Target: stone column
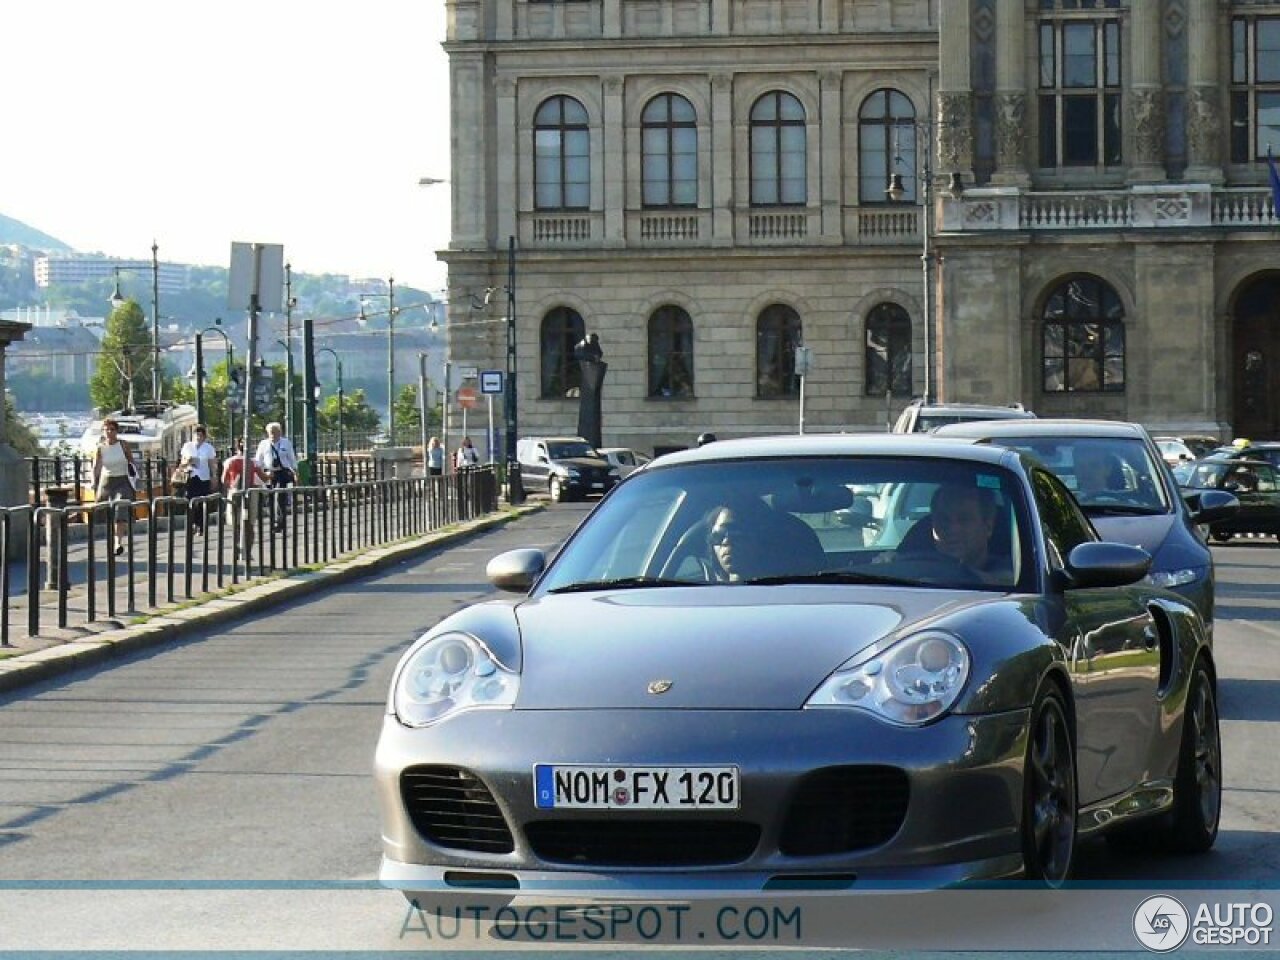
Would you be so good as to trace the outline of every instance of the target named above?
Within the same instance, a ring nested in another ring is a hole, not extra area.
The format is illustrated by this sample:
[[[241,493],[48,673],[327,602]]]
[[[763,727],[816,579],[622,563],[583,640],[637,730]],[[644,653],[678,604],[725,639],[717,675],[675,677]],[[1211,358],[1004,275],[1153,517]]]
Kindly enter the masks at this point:
[[[1219,184],[1224,182],[1223,164],[1224,160],[1223,148],[1225,143],[1220,84],[1221,67],[1218,54],[1216,0],[1190,0],[1188,22],[1188,92],[1186,109],[1188,166],[1184,179]]]
[[[1028,186],[1031,180],[1025,163],[1029,134],[1027,129],[1026,22],[1024,0],[998,0],[996,26],[996,78],[995,113],[996,167],[991,180],[993,185]]]
[[[516,110],[516,80],[508,77],[499,77],[496,82],[496,132],[497,182],[496,187],[497,221],[496,238],[518,236],[519,184],[519,157],[530,153],[518,149],[518,124]],[[457,204],[460,199],[455,185],[455,222],[458,217]],[[483,176],[483,171],[476,171],[474,175]],[[459,176],[455,173],[455,184]]]
[[[712,244],[719,246],[732,245],[734,233],[733,219],[735,171],[733,165],[733,137],[734,133],[732,96],[733,76],[727,73],[716,73],[711,76],[712,107],[711,112],[711,167]]]
[[[929,109],[937,111],[934,118],[937,125],[935,174],[941,179],[955,170],[966,174],[973,166],[971,67],[971,21],[970,0],[953,0],[940,3],[939,44],[940,74],[936,105],[930,104]]]
[[[711,0],[711,34],[717,36],[723,36],[730,34],[730,27],[731,9],[730,0]]]
[[[621,246],[624,242],[625,178],[625,156],[623,112],[623,96],[624,82],[621,76],[608,76],[603,79],[603,182],[602,199],[604,219],[604,244],[611,246]]]
[[[843,126],[841,122],[842,106],[841,96],[842,70],[823,70],[820,74],[820,113],[821,117],[820,140],[821,162],[820,199],[822,218],[821,232],[824,242],[839,243],[843,232],[841,219],[843,205],[841,171],[841,133]]]
[[[603,7],[603,14],[602,33],[605,38],[616,38],[621,36],[621,0],[604,0]]]
[[[1129,132],[1127,139],[1132,151],[1129,160],[1129,183],[1164,181],[1165,112],[1161,78],[1161,66],[1162,4],[1148,0],[1131,4],[1128,37],[1131,67],[1131,85],[1122,95],[1126,100],[1124,113]]]
[[[7,442],[8,429],[4,402],[4,373],[6,348],[9,343],[23,339],[25,335],[31,328],[30,324],[5,321],[0,321],[0,506],[20,506],[28,503],[28,480],[25,461]],[[27,526],[25,522],[18,522],[11,525],[8,549],[10,559],[21,559],[27,550]]]

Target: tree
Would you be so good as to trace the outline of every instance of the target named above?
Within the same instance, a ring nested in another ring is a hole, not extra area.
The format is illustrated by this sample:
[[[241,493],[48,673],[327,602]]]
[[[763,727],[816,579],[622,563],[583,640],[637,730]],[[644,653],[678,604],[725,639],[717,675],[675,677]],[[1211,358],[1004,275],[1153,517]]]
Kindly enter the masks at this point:
[[[154,358],[150,333],[141,307],[132,299],[114,308],[107,320],[101,350],[95,371],[90,381],[90,398],[93,404],[105,411],[133,408],[139,399],[149,396]]]
[[[374,433],[378,429],[380,422],[379,413],[368,403],[364,390],[358,389],[345,395],[342,411],[341,424],[346,432],[353,435]],[[339,426],[339,415],[338,398],[335,393],[327,398],[317,411],[317,422],[320,429],[327,431],[337,431]]]
[[[7,443],[19,454],[24,457],[39,456],[43,454],[38,438],[28,425],[17,414],[15,409],[12,395],[5,391],[4,402],[4,412]]]

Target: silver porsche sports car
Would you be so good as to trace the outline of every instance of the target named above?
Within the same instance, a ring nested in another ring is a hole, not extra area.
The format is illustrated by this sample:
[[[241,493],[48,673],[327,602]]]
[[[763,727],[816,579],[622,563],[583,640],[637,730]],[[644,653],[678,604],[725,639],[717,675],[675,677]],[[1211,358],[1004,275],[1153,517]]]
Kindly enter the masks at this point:
[[[612,898],[704,897],[898,885],[941,886],[1016,876],[1055,886],[1068,879],[1078,838],[1105,831],[1187,852],[1205,851],[1217,837],[1221,785],[1215,668],[1204,622],[1185,598],[1144,580],[1152,560],[1141,548],[1102,541],[1056,475],[1012,449],[912,436],[794,436],[719,442],[661,458],[636,471],[598,505],[550,563],[539,549],[515,550],[489,562],[490,581],[515,595],[483,602],[448,617],[411,646],[395,671],[376,757],[385,885],[417,895],[476,893]],[[920,504],[912,523],[900,523],[902,503]]]

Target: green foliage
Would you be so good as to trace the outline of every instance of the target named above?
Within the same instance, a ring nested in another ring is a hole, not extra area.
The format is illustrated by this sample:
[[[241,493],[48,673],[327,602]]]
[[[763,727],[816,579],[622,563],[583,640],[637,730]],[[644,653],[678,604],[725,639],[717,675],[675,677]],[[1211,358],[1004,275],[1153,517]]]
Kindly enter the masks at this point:
[[[13,397],[6,392],[4,398],[4,410],[6,437],[8,443],[20,456],[29,457],[41,455],[42,451],[37,437],[28,425],[18,417],[14,407]]]
[[[150,398],[153,363],[151,333],[141,308],[134,300],[128,300],[113,310],[106,322],[101,352],[89,387],[92,404],[106,411],[122,409],[133,406],[136,402]]]
[[[381,422],[379,414],[368,402],[364,390],[358,389],[345,395],[341,409],[342,415],[340,420],[339,413],[338,395],[334,394],[325,399],[317,410],[317,422],[319,429],[326,431],[337,431],[340,423],[345,431],[352,434],[372,433],[377,430]]]

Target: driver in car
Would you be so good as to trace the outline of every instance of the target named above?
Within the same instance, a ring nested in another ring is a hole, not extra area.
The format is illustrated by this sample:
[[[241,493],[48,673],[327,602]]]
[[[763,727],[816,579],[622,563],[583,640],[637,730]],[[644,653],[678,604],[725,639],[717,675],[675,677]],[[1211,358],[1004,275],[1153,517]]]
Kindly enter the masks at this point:
[[[1085,444],[1075,450],[1073,460],[1074,464],[1073,469],[1076,481],[1075,496],[1083,501],[1100,494],[1121,493],[1125,490],[1124,472],[1118,457],[1111,453]]]
[[[944,486],[936,491],[931,501],[932,544],[937,553],[954,560],[976,571],[984,571],[990,563],[989,547],[996,520],[996,505],[988,492],[975,486]]]

